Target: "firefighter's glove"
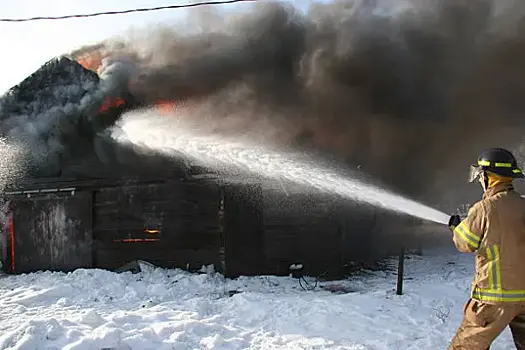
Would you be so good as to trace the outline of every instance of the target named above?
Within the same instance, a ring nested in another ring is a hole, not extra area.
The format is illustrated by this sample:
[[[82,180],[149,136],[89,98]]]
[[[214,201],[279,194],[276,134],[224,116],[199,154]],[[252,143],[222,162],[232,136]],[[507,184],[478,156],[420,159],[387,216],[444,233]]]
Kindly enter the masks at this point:
[[[460,224],[461,220],[459,215],[452,215],[449,220],[448,225],[448,227],[452,230],[453,230]]]

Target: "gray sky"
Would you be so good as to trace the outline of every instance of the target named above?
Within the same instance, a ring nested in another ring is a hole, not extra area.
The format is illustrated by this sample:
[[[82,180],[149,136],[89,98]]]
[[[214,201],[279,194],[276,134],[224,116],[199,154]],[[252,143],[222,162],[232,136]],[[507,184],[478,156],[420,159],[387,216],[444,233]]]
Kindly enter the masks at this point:
[[[183,20],[189,10],[179,9],[96,17],[81,19],[51,20],[15,23],[0,23],[0,45],[2,52],[0,66],[0,94],[19,82],[36,70],[49,59],[83,45],[98,42],[109,37],[123,33],[133,28],[152,27],[157,23]],[[0,17],[5,18],[12,18],[42,16],[54,16],[129,9],[143,7],[151,7],[203,1],[201,0],[51,0],[1,0]],[[295,4],[307,6],[310,0],[288,0]],[[220,5],[220,9],[230,9],[248,5]]]

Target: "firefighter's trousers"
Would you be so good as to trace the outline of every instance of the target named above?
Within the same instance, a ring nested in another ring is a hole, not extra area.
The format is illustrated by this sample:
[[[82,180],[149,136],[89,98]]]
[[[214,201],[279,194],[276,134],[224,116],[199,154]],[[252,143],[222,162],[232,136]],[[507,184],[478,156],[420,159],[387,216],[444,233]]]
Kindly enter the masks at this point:
[[[506,327],[509,326],[515,343],[516,349],[521,350],[525,350],[525,302],[521,303],[503,304],[494,305],[471,299],[464,306],[463,319],[458,329],[456,334],[452,340],[448,350],[484,350],[489,349],[491,344]]]

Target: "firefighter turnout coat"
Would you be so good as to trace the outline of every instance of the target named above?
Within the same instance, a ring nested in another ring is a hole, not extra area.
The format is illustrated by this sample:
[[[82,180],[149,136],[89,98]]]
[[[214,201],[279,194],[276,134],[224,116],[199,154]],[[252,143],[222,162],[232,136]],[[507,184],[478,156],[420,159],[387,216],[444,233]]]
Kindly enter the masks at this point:
[[[476,252],[476,259],[475,263],[476,273],[472,285],[471,298],[490,304],[498,304],[512,302],[525,302],[525,198],[515,191],[511,183],[501,183],[485,191],[482,199],[471,207],[466,218],[453,230],[453,237],[454,243],[460,252]]]

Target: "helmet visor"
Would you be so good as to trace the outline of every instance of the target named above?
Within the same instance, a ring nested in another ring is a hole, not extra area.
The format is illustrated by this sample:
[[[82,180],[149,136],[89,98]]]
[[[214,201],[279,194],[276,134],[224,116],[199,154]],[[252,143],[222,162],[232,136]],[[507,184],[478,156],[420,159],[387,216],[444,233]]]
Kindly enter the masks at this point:
[[[471,183],[477,180],[483,171],[482,167],[477,165],[471,165],[470,168],[469,176],[468,181]]]

